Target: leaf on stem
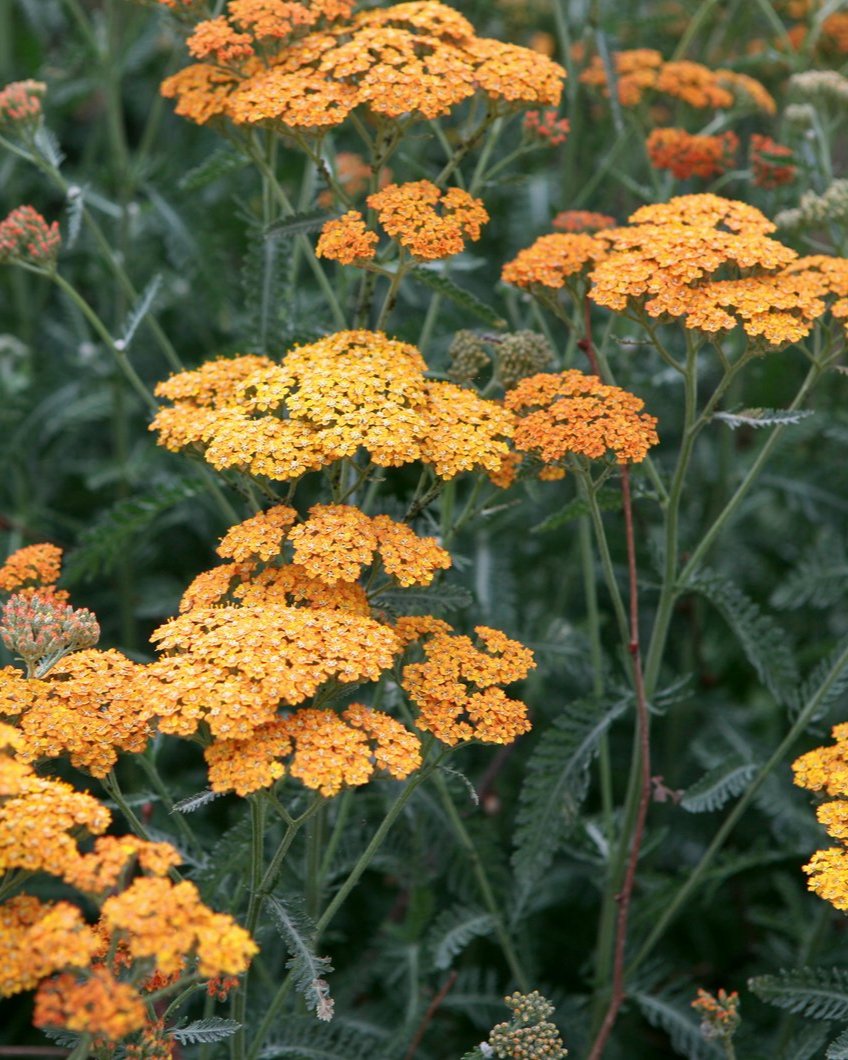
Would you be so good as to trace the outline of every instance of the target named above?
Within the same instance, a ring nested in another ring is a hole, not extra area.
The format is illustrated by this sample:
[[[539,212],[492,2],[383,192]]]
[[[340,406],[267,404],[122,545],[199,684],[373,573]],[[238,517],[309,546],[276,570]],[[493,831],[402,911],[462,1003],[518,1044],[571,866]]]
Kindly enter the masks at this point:
[[[435,921],[429,934],[429,945],[433,966],[438,970],[444,970],[450,967],[455,957],[459,955],[473,939],[488,936],[495,929],[495,920],[491,914],[480,909],[463,905],[457,905],[442,912]]]
[[[507,323],[497,311],[479,299],[475,295],[456,284],[443,273],[438,273],[430,269],[419,267],[411,270],[408,274],[411,278],[435,291],[471,313],[491,326],[500,329],[507,327]]]
[[[749,979],[748,986],[761,1000],[776,1007],[810,1019],[825,1020],[848,1020],[848,972],[837,968],[807,968],[782,970],[779,975],[765,975]]]
[[[180,1044],[211,1044],[225,1039],[233,1035],[242,1025],[234,1020],[217,1017],[212,1017],[198,1020],[182,1028],[174,1029],[169,1032],[170,1036]]]
[[[691,813],[711,812],[722,808],[726,803],[744,792],[757,772],[758,765],[737,755],[730,755],[725,762],[710,770],[686,790],[680,804],[682,808]]]

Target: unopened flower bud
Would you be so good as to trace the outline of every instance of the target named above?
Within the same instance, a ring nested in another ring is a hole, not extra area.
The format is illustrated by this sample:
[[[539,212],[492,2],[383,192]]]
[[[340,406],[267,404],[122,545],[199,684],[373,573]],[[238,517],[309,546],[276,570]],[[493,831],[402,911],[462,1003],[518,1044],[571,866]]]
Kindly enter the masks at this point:
[[[0,637],[7,648],[26,663],[29,676],[42,677],[65,655],[95,646],[100,636],[100,629],[94,614],[86,608],[77,609],[45,596],[15,594],[9,598],[0,613]]]

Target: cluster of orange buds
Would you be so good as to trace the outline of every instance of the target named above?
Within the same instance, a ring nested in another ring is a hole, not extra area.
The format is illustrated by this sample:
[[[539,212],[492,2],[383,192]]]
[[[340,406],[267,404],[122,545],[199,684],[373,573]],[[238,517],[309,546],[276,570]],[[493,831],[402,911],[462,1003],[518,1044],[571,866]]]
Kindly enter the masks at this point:
[[[701,1032],[704,1037],[710,1039],[720,1038],[729,1041],[733,1036],[741,1021],[739,1013],[739,997],[736,991],[728,993],[723,987],[714,995],[699,987],[695,1000],[691,1004],[701,1019]]]
[[[549,109],[544,111],[536,110],[528,111],[523,120],[523,128],[528,135],[547,143],[552,147],[560,145],[565,142],[570,131],[570,124],[568,119],[558,119],[556,110]]]
[[[0,637],[7,648],[25,662],[30,676],[41,677],[65,655],[95,646],[100,636],[100,629],[94,614],[86,608],[75,609],[69,605],[36,595],[27,596],[15,593],[6,603],[0,612]]]
[[[12,211],[0,224],[0,264],[26,264],[49,268],[55,265],[61,242],[58,222],[49,223],[30,205],[23,205]]]
[[[8,83],[0,92],[0,129],[14,134],[26,136],[30,134],[39,126],[42,116],[42,100],[46,92],[46,85],[42,82],[31,80]]]
[[[739,145],[738,137],[731,130],[718,135],[693,135],[680,128],[660,128],[652,131],[647,140],[646,147],[653,168],[670,171],[677,180],[684,180],[693,177],[709,180],[724,173],[733,165],[734,157]]]

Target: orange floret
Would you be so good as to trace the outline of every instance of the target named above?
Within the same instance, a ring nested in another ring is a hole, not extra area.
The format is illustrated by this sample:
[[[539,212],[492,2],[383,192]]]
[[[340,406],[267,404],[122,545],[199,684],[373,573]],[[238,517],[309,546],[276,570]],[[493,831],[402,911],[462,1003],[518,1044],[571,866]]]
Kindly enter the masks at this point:
[[[530,288],[536,285],[554,290],[562,288],[570,278],[583,272],[586,267],[603,259],[607,252],[607,245],[602,237],[597,238],[587,234],[562,234],[556,233],[540,237],[529,247],[519,252],[515,259],[505,265],[502,271],[502,281],[524,288]]]
[[[67,973],[43,981],[36,994],[33,1022],[39,1028],[62,1029],[82,1034],[87,1033],[115,1042],[143,1027],[146,1022],[146,1008],[140,995],[131,984],[118,981],[104,966],[93,968],[87,977],[82,979]]]
[[[432,537],[421,538],[408,526],[381,515],[373,518],[372,524],[377,540],[377,546],[385,571],[396,578],[403,587],[431,584],[436,571],[451,568],[450,554]]]
[[[73,868],[65,874],[66,881],[79,890],[95,895],[100,895],[116,886],[136,861],[147,873],[157,876],[165,876],[171,868],[181,865],[182,858],[176,849],[167,843],[155,843],[127,835],[123,836],[105,836],[97,839],[92,852],[80,856]]]
[[[327,221],[322,228],[316,248],[317,256],[337,261],[343,264],[352,264],[373,260],[379,240],[377,233],[368,230],[362,214],[355,210],[350,210],[341,217]]]
[[[277,719],[255,729],[248,740],[220,739],[215,741],[203,752],[208,766],[208,777],[211,790],[220,792],[233,791],[241,797],[272,785],[285,774],[285,768],[279,759],[288,756],[294,748],[284,719]]]
[[[534,665],[532,652],[497,631],[478,626],[476,631],[488,652],[476,648],[470,638],[437,630],[422,644],[426,662],[410,664],[403,669],[402,686],[420,711],[416,724],[419,729],[430,732],[442,742],[452,746],[475,738],[490,743],[509,743],[530,728],[525,703],[508,698],[498,685],[522,679]]]
[[[226,65],[248,57],[254,54],[251,35],[244,33],[239,33],[232,27],[224,16],[206,20],[198,24],[188,39],[187,46],[190,53],[194,58],[201,59],[210,58],[219,65]]]
[[[310,510],[309,519],[291,530],[289,540],[293,546],[295,563],[301,565],[308,574],[330,585],[343,581],[351,582],[358,578],[362,568],[370,564],[378,543],[371,519],[356,508],[343,505],[315,505]]]
[[[657,444],[656,418],[643,413],[644,404],[641,399],[620,388],[604,384],[596,377],[573,369],[557,374],[540,374],[523,380],[505,396],[507,405],[519,414],[515,438],[516,446],[548,463],[561,460],[571,452],[595,459],[602,458],[610,451],[620,463],[642,462],[651,446]]]
[[[282,543],[297,517],[297,510],[278,504],[231,528],[222,539],[217,550],[219,556],[232,560],[239,564],[246,564],[257,559],[267,562],[280,554]]]
[[[12,553],[0,567],[0,591],[13,592],[23,587],[36,586],[51,586],[59,580],[61,570],[62,550],[56,546],[49,544],[38,544],[24,547]]]
[[[500,403],[481,398],[471,389],[440,381],[427,382],[427,401],[422,411],[424,426],[421,441],[421,459],[432,466],[435,474],[444,479],[451,479],[461,472],[479,467],[489,471],[497,471],[509,449],[508,442],[513,433],[514,421],[512,414]]]
[[[0,996],[5,997],[35,988],[41,979],[67,968],[83,968],[88,966],[98,947],[98,940],[93,930],[85,922],[79,909],[67,902],[43,903],[30,895],[19,895],[0,905]]]
[[[384,229],[415,257],[425,260],[434,260],[463,252],[466,239],[479,240],[482,226],[490,218],[481,201],[456,186],[444,193],[428,180],[400,184],[392,184],[367,198],[368,205],[377,211],[379,220]]]
[[[181,970],[185,957],[196,954],[201,976],[238,975],[245,971],[258,948],[247,932],[228,915],[215,913],[202,903],[197,887],[187,880],[176,884],[163,877],[143,877],[135,880],[121,894],[107,898],[102,907],[101,916],[103,924],[111,930],[123,933],[132,959],[154,958],[157,969],[164,974]]]
[[[734,156],[739,144],[738,137],[730,131],[715,136],[691,135],[682,129],[664,128],[652,130],[645,145],[653,168],[669,170],[680,181],[694,176],[707,180],[722,174],[733,165]]]

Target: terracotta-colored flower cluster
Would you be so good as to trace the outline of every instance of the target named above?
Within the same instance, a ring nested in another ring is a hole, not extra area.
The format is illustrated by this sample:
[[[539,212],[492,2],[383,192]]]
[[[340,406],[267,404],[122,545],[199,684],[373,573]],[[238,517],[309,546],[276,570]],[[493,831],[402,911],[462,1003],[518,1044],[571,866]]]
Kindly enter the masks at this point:
[[[196,371],[181,373],[158,386],[157,395],[173,400],[175,406],[161,410],[150,425],[159,433],[159,443],[174,451],[193,445],[201,445],[206,460],[217,468],[234,468],[279,481],[292,480],[365,449],[374,463],[385,468],[421,460],[446,479],[473,468],[496,469],[507,451],[512,429],[511,415],[503,407],[449,383],[425,379],[426,365],[417,348],[370,331],[343,331],[290,351],[280,365],[252,356],[209,362]]]
[[[729,109],[735,107],[752,107],[771,115],[777,111],[774,99],[761,83],[748,75],[725,69],[712,69],[699,63],[687,60],[665,61],[660,52],[650,49],[637,49],[613,53],[612,61],[616,76],[620,105],[633,108],[647,99],[665,98],[682,101],[696,109]],[[595,55],[580,76],[580,82],[600,89],[609,97],[606,69],[601,56]]]
[[[830,796],[833,800],[820,803],[816,811],[818,819],[832,839],[837,840],[838,844],[816,852],[803,868],[808,877],[808,888],[843,912],[848,910],[848,724],[843,723],[832,728],[833,744],[816,748],[799,757],[792,765],[795,783],[805,789]]]
[[[42,101],[47,89],[46,83],[33,80],[25,80],[8,84],[0,90],[0,128],[13,134],[25,134],[37,128],[42,118]]]
[[[61,571],[62,549],[50,544],[37,544],[23,547],[12,553],[0,567],[0,592],[31,593],[37,589],[42,590],[46,587],[52,587],[59,579]]]
[[[418,728],[432,732],[437,739],[451,746],[474,739],[490,743],[509,743],[530,728],[526,706],[523,702],[509,698],[500,686],[523,679],[535,665],[531,651],[497,630],[479,626],[475,630],[481,649],[469,637],[456,635],[451,627],[443,621],[427,617],[400,619],[397,625],[398,634],[407,643],[423,637],[424,662],[408,664],[402,672],[402,686],[419,709]]]
[[[768,136],[753,133],[750,140],[750,161],[753,173],[753,184],[766,189],[773,189],[793,182],[797,174],[797,168],[794,164],[794,155],[791,149],[778,143]]]
[[[399,185],[392,184],[368,197],[367,204],[377,212],[378,220],[387,233],[416,258],[423,260],[434,260],[460,253],[464,250],[466,238],[475,241],[480,238],[481,227],[489,218],[482,202],[456,186],[444,193],[430,181],[422,180]],[[341,217],[325,222],[317,247],[317,256],[336,260],[344,264],[361,264],[375,258],[378,235],[366,227],[365,219],[359,211],[351,210]]]
[[[48,223],[32,206],[24,205],[13,210],[0,224],[0,264],[10,264],[19,263],[49,268],[55,265],[61,242],[58,222]]]
[[[564,144],[570,131],[570,124],[568,120],[558,118],[556,109],[550,109],[543,111],[533,110],[527,112],[523,120],[523,127],[528,135],[545,143],[552,147]]]
[[[647,139],[646,148],[651,165],[657,169],[670,171],[677,180],[685,180],[693,177],[708,180],[720,175],[732,167],[739,144],[738,136],[731,131],[716,135],[693,135],[680,128],[659,128],[653,130]]]
[[[163,95],[177,99],[177,113],[202,124],[214,117],[226,117],[238,124],[275,122],[294,130],[320,130],[340,124],[360,105],[375,114],[392,120],[411,114],[430,120],[443,115],[479,91],[501,106],[557,106],[565,71],[551,60],[528,49],[476,36],[470,23],[457,12],[436,0],[418,0],[353,13],[351,0],[272,4],[264,0],[230,0],[224,14],[198,24],[188,41],[191,54],[202,61],[166,79],[162,86]]]
[[[609,215],[590,211],[576,210],[560,211],[552,220],[552,226],[557,232],[574,233],[592,233],[617,226],[617,222],[615,218]]]
[[[593,265],[606,256],[608,247],[604,235],[595,236],[582,232],[560,232],[539,237],[530,247],[519,252],[517,256],[503,267],[502,278],[504,282],[528,289],[535,287],[557,290],[567,285],[571,278],[583,274]]]
[[[602,383],[598,377],[574,370],[555,374],[539,374],[523,380],[506,394],[506,404],[518,414],[514,444],[518,450],[532,454],[546,463],[557,463],[571,454],[579,454],[592,459],[604,458],[609,452],[621,463],[642,462],[651,447],[657,443],[656,418],[643,412],[644,404],[638,397],[620,388]]]
[[[642,207],[631,216],[628,226],[603,233],[611,246],[607,257],[593,269],[590,296],[599,304],[618,312],[637,305],[654,317],[682,318],[686,327],[713,333],[741,326],[748,335],[771,347],[803,339],[827,308],[827,298],[836,297],[832,305],[834,316],[846,316],[848,260],[821,256],[798,258],[796,252],[770,237],[776,226],[751,205],[706,194],[676,197],[667,203]]]

